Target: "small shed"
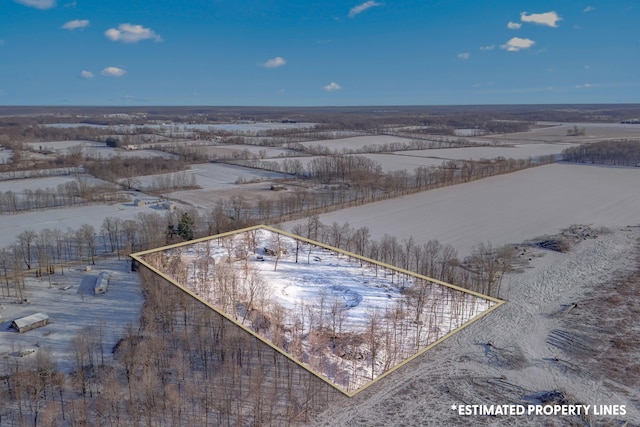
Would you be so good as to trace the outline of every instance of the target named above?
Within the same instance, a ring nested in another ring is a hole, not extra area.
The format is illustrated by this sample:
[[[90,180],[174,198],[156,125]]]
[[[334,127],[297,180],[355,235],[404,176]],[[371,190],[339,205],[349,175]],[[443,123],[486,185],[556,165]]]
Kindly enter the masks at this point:
[[[109,279],[109,273],[105,271],[103,271],[99,273],[94,286],[94,295],[97,295],[106,293],[108,289]]]
[[[17,319],[12,322],[11,327],[15,329],[19,333],[21,333],[47,325],[49,322],[49,315],[42,313],[36,313],[34,314]]]
[[[143,207],[147,205],[147,204],[144,200],[140,199],[135,199],[133,203],[135,207]]]

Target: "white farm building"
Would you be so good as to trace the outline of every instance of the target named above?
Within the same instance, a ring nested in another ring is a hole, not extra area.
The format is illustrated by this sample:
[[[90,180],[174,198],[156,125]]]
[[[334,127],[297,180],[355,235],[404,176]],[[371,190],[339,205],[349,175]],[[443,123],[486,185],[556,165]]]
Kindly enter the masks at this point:
[[[42,313],[36,313],[31,315],[16,319],[12,322],[11,327],[15,329],[19,333],[23,333],[28,331],[34,329],[47,325],[49,322],[49,315]]]
[[[94,287],[94,295],[102,294],[106,293],[108,289],[109,279],[109,273],[105,271],[103,271],[98,274]]]

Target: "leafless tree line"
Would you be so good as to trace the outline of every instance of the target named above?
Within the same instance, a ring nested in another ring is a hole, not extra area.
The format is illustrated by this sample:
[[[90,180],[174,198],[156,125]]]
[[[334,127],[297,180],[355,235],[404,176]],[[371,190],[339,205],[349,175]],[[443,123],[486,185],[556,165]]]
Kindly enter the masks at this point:
[[[348,223],[340,224],[334,222],[330,225],[321,223],[317,214],[308,218],[304,224],[299,224],[293,229],[293,233],[351,252],[425,276],[452,284],[490,296],[499,297],[502,276],[511,270],[516,251],[509,245],[497,248],[490,243],[480,243],[474,246],[469,256],[462,260],[458,256],[457,250],[450,245],[443,244],[436,240],[425,242],[418,242],[412,237],[400,241],[394,236],[386,235],[379,241],[371,240],[369,227],[355,228]]]
[[[80,177],[74,181],[60,184],[55,188],[35,189],[26,189],[18,193],[12,191],[0,192],[0,214],[12,214],[61,207],[68,207],[81,205],[115,203],[125,202],[129,200],[129,196],[121,193],[118,186],[108,183],[89,183],[86,178]]]
[[[635,167],[640,166],[640,140],[635,140],[626,139],[622,140],[610,140],[591,143],[568,148],[562,151],[563,160],[573,162],[611,165],[620,166],[631,166]]]

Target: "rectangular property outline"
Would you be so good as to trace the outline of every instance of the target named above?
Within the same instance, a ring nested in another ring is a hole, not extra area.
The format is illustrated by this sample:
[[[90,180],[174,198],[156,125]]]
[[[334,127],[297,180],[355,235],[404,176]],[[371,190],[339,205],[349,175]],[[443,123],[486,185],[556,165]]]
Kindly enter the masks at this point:
[[[502,305],[505,301],[419,274],[328,245],[266,225],[257,225],[215,235],[178,243],[130,254],[131,258],[143,265],[196,300],[203,304],[224,318],[259,340],[329,385],[349,397],[353,397],[381,379],[412,361],[448,338],[486,315]],[[228,236],[251,231],[263,229],[314,245],[332,251],[417,278],[424,280],[490,301],[494,302],[494,305],[457,328],[451,331],[374,379],[361,387],[352,392],[342,389],[318,372],[298,360],[283,350],[220,310],[148,263],[141,258],[142,256],[183,246],[187,246]]]

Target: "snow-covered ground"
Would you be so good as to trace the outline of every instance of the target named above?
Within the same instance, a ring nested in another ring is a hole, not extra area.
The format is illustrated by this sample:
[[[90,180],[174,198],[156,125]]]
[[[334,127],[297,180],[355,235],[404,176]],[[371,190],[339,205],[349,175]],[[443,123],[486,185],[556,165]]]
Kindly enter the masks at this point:
[[[118,131],[131,130],[138,128],[151,128],[163,133],[193,131],[197,130],[202,131],[223,130],[229,132],[242,132],[253,133],[264,130],[283,129],[291,129],[312,127],[316,124],[308,123],[283,123],[261,122],[253,122],[251,123],[201,124],[171,123],[169,124],[146,124],[141,126],[135,125],[116,125],[110,126],[106,125],[75,123],[65,123],[47,124],[41,126],[61,128],[89,127],[102,128],[106,129],[111,128]]]
[[[66,155],[71,153],[75,149],[79,147],[82,149],[82,153],[84,157],[94,159],[108,159],[119,156],[125,158],[151,158],[155,157],[172,158],[177,158],[177,156],[172,154],[156,150],[146,149],[128,151],[119,148],[107,147],[104,143],[82,140],[72,140],[70,141],[54,141],[31,143],[24,144],[33,150],[48,150],[61,155]]]
[[[90,336],[95,337],[103,331],[102,347],[106,363],[112,358],[112,348],[123,335],[125,328],[128,324],[136,325],[139,321],[143,299],[139,284],[139,276],[130,272],[130,261],[125,259],[119,260],[113,258],[99,259],[90,271],[77,267],[65,268],[63,275],[58,267],[55,274],[51,276],[51,288],[47,278],[36,279],[33,275],[28,275],[22,296],[28,303],[20,304],[12,289],[12,297],[0,298],[0,357],[10,358],[17,363],[22,363],[34,357],[36,353],[20,358],[20,350],[34,350],[48,354],[57,364],[58,368],[68,372],[73,369],[74,351],[71,345],[71,339],[81,328],[92,327]],[[20,334],[9,328],[13,320],[39,312],[47,314],[51,322],[43,327]],[[107,293],[100,295],[93,295],[93,285],[97,276],[100,271],[107,271],[110,275],[109,285]]]
[[[353,392],[483,313],[497,302],[324,248],[306,243],[270,230],[260,228],[255,230],[142,256],[143,259],[236,321],[251,329],[347,392]]]
[[[26,230],[38,232],[46,228],[52,229],[59,229],[65,231],[70,228],[75,230],[84,224],[92,225],[98,231],[106,217],[114,217],[122,219],[134,219],[140,212],[166,212],[159,206],[136,207],[131,203],[121,203],[123,204],[82,206],[69,208],[59,208],[42,211],[37,211],[11,215],[0,215],[0,248],[8,246],[17,241],[17,236]],[[141,193],[140,198],[148,198]]]
[[[82,180],[83,184],[90,185],[105,184],[109,184],[108,182],[97,179],[89,175],[83,175],[77,176],[68,175],[66,176],[57,176],[37,178],[18,179],[16,180],[0,181],[0,192],[11,191],[16,194],[21,194],[28,190],[49,189],[57,190],[59,185],[71,182],[78,182],[78,180]]]
[[[324,224],[347,223],[357,228],[368,226],[372,239],[380,239],[387,233],[401,241],[412,236],[418,243],[436,239],[445,244],[451,244],[465,257],[477,243],[490,241],[495,245],[518,242],[545,234],[553,234],[573,224],[590,224],[596,227],[616,227],[640,223],[640,168],[618,168],[560,163],[537,167],[505,175],[496,176],[472,182],[364,205],[321,215],[320,219]],[[296,222],[283,224],[284,229],[290,230]]]
[[[7,164],[11,159],[13,155],[13,150],[0,146],[0,164]]]
[[[600,324],[610,321],[588,313],[599,301],[585,302],[586,294],[605,287],[605,293],[617,297],[616,279],[636,272],[640,229],[625,227],[607,234],[580,242],[568,254],[532,249],[528,256],[532,257],[531,266],[522,273],[506,274],[502,282],[503,297],[508,301],[497,310],[464,329],[430,351],[354,397],[337,401],[315,418],[311,424],[317,426],[345,425],[363,427],[374,425],[441,426],[460,425],[552,426],[581,425],[605,426],[640,425],[640,391],[628,385],[638,381],[625,376],[625,364],[637,366],[637,357],[627,353],[628,361],[619,366],[611,366],[609,361],[603,358],[611,347],[610,337],[616,336],[620,339],[637,339],[630,332],[634,324],[622,318],[625,330],[599,330]],[[590,405],[589,415],[528,415],[500,416],[460,415],[458,405],[540,405],[546,403],[552,405]],[[594,415],[595,405],[624,405],[625,415]],[[559,334],[569,337],[564,350],[553,343]],[[620,371],[623,380],[617,380],[609,372]]]
[[[386,144],[398,143],[405,144],[411,143],[411,139],[407,138],[384,135],[377,135],[373,136],[362,136],[347,138],[311,141],[300,143],[307,147],[319,147],[326,148],[332,151],[342,152],[344,150],[359,150],[367,147],[375,147]]]
[[[449,159],[466,160],[471,160],[490,159],[500,157],[519,159],[537,158],[541,156],[561,154],[562,150],[579,145],[574,143],[542,143],[530,144],[519,144],[511,146],[493,146],[469,147],[422,150],[413,150],[396,152],[397,155],[421,157],[434,157],[445,160]]]

